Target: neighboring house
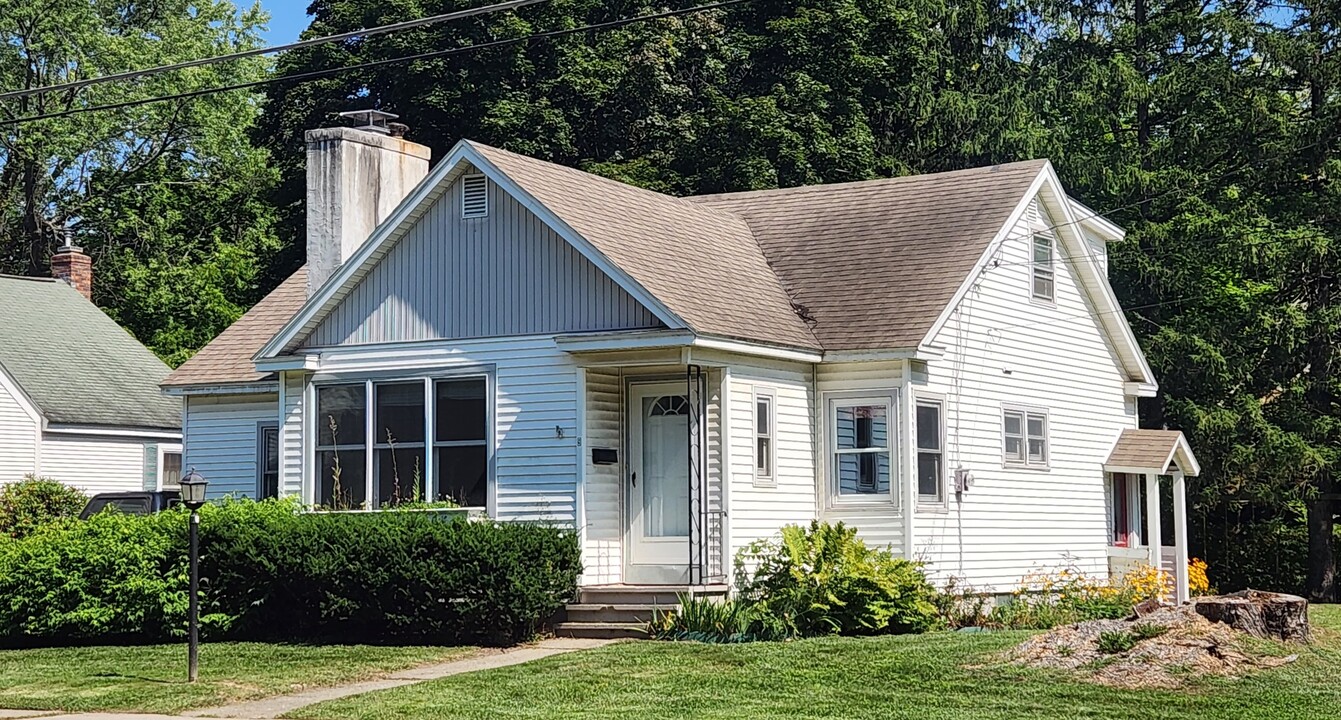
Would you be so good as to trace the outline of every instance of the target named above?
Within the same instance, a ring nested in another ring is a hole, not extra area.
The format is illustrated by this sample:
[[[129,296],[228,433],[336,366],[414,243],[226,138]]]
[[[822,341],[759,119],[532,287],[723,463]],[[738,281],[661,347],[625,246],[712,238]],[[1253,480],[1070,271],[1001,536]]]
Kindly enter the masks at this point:
[[[88,493],[153,489],[177,484],[181,472],[181,401],[163,395],[157,386],[172,370],[90,301],[92,277],[90,259],[77,248],[66,245],[52,259],[53,278],[0,276],[0,484],[18,481],[28,474],[53,478]]]
[[[1156,393],[1155,379],[1106,281],[1106,245],[1123,239],[1122,230],[1067,197],[1048,161],[1034,161],[925,176],[689,198],[671,197],[468,141],[459,143],[428,173],[428,149],[369,129],[338,128],[308,132],[308,264],[163,384],[186,399],[185,459],[222,492],[297,496],[314,505],[380,507],[413,497],[450,498],[502,519],[569,523],[581,533],[584,585],[722,586],[738,549],[789,524],[819,519],[853,524],[868,542],[926,562],[934,578],[958,577],[977,588],[1009,591],[1030,571],[1070,564],[1090,573],[1120,572],[1136,558],[1158,561],[1186,555],[1183,477],[1198,469],[1180,432],[1137,431],[1136,398]],[[1163,549],[1160,517],[1167,514],[1176,546]],[[1160,482],[1175,500],[1160,506]]]

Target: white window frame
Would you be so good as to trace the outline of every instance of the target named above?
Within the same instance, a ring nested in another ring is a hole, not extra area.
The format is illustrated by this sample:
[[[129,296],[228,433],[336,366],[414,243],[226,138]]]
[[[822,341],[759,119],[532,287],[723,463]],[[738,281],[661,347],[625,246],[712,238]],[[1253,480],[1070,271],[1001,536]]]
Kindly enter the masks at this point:
[[[182,458],[182,464],[179,465],[179,478],[187,472],[184,463],[183,445],[179,443],[160,443],[157,447],[156,483],[159,490],[174,487],[179,487],[179,485],[165,485],[164,480],[165,456],[169,454],[176,454]]]
[[[461,185],[460,197],[461,219],[466,220],[487,218],[490,213],[490,182],[486,174],[477,174],[463,175]],[[468,207],[466,203],[467,186],[476,181],[483,183],[484,192],[483,211],[475,214],[468,212]]]
[[[1050,468],[1051,451],[1050,432],[1050,417],[1047,409],[1035,407],[1004,405],[1001,411],[1001,449],[1003,466],[1008,467],[1046,470]],[[1007,454],[1007,440],[1010,436],[1021,438],[1021,448],[1024,457],[1012,457]],[[1017,414],[1021,420],[1021,432],[1017,435],[1007,433],[1006,415]],[[1043,451],[1041,460],[1030,459],[1030,440],[1041,439],[1043,443]],[[1029,422],[1031,418],[1042,419],[1042,435],[1034,435],[1029,432]]]
[[[846,507],[859,506],[889,508],[899,506],[903,476],[900,449],[904,423],[900,414],[900,399],[898,390],[875,392],[833,393],[824,395],[824,422],[826,426],[826,439],[825,458],[827,495],[830,507]],[[856,407],[860,406],[884,406],[888,420],[887,446],[883,449],[855,450],[838,450],[836,412],[841,407]],[[868,494],[842,495],[839,485],[838,460],[842,454],[863,454],[867,452],[887,452],[890,459],[890,492],[883,496],[877,493]]]
[[[919,508],[940,509],[947,507],[949,495],[947,481],[948,472],[947,449],[947,424],[945,399],[939,395],[915,394],[914,407],[927,406],[938,408],[938,449],[933,451],[941,457],[938,485],[939,493],[934,497],[922,495],[920,485],[920,457],[925,451],[920,447],[916,410],[913,414],[911,433],[913,438],[912,449],[916,461],[913,466],[915,474],[910,480],[914,484]]]
[[[777,479],[777,409],[776,394],[772,389],[755,387],[752,396],[752,452],[754,485],[761,487],[776,487]],[[760,471],[759,442],[762,438],[768,440],[768,455],[765,459],[766,471]],[[767,403],[767,433],[761,433],[759,426],[759,406],[761,402]]]
[[[407,376],[398,374],[372,377],[353,374],[333,374],[314,379],[305,395],[309,408],[306,432],[312,441],[304,456],[311,471],[304,473],[307,486],[304,494],[313,506],[321,505],[319,496],[321,471],[316,462],[318,452],[325,450],[363,450],[365,454],[365,500],[361,510],[371,510],[376,498],[377,481],[374,462],[377,449],[387,449],[387,444],[373,442],[372,429],[376,421],[375,385],[422,383],[425,394],[424,417],[425,426],[424,469],[425,499],[435,499],[438,494],[438,479],[433,460],[436,448],[453,446],[482,446],[486,454],[486,511],[492,517],[496,495],[496,436],[495,380],[491,371],[473,365],[470,369],[447,370]],[[485,404],[485,438],[481,441],[435,441],[436,385],[440,382],[466,381],[478,378],[484,382]],[[362,446],[349,444],[326,446],[319,445],[320,431],[317,409],[319,392],[323,387],[362,385],[365,389],[365,437]]]
[[[267,433],[272,431],[276,434],[277,448],[276,497],[282,497],[283,460],[282,456],[278,451],[278,442],[281,430],[279,423],[272,421],[257,422],[256,474],[255,497],[263,500],[264,477],[266,473],[265,466],[265,458],[266,450],[265,437]]]
[[[1028,249],[1030,263],[1029,284],[1030,296],[1032,300],[1048,303],[1056,303],[1056,258],[1057,234],[1050,229],[1034,229],[1030,236]],[[1048,258],[1045,262],[1037,259],[1036,254],[1040,239],[1046,239],[1048,243]],[[1047,294],[1038,293],[1038,282],[1045,277],[1050,286],[1051,292]]]

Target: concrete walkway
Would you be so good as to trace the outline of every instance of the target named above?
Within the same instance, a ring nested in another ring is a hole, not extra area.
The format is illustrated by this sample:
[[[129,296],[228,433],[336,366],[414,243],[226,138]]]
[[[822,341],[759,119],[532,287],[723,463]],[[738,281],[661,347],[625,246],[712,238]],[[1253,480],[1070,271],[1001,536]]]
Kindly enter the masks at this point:
[[[562,638],[553,638],[529,645],[499,650],[485,649],[459,660],[403,670],[378,679],[266,698],[226,706],[189,711],[178,716],[168,715],[125,713],[82,713],[64,714],[50,711],[0,710],[0,720],[26,720],[30,718],[45,720],[180,720],[184,718],[225,718],[249,720],[271,719],[309,705],[359,694],[409,685],[464,673],[514,665],[555,655],[599,647],[617,641]]]

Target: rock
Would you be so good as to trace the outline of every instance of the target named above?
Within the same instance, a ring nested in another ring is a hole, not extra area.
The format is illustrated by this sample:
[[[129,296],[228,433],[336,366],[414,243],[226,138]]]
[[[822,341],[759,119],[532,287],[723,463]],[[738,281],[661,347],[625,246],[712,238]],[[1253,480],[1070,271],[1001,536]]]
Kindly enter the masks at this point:
[[[1159,599],[1152,598],[1138,603],[1134,608],[1134,618],[1144,618],[1153,614],[1165,606]]]
[[[1259,591],[1250,589],[1226,595],[1198,598],[1193,601],[1195,612],[1211,621],[1221,623],[1257,637],[1295,642],[1308,642],[1310,635],[1307,612],[1309,602],[1304,598],[1292,595]]]

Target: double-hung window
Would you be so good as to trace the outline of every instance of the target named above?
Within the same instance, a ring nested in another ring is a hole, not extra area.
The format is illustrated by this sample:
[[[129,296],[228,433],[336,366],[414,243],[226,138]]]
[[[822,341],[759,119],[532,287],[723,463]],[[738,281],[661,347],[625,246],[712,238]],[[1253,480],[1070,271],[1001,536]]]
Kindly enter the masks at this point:
[[[917,475],[919,502],[931,505],[939,504],[945,502],[945,471],[943,437],[943,407],[941,401],[921,399],[917,402],[916,411]]]
[[[757,390],[754,397],[755,413],[755,483],[763,485],[771,484],[774,480],[774,469],[776,453],[775,444],[775,398],[771,395]]]
[[[1055,300],[1054,250],[1055,237],[1051,231],[1036,231],[1032,236],[1031,290],[1033,298],[1049,301]]]
[[[893,404],[889,399],[872,400],[843,398],[830,400],[831,440],[831,469],[835,494],[840,502],[851,499],[892,500],[892,463],[895,415]]]
[[[1003,409],[1003,460],[1008,465],[1046,468],[1048,464],[1048,417],[1046,412],[1037,410],[1015,409]]]
[[[277,424],[267,423],[258,425],[257,478],[257,495],[258,499],[275,498],[279,497],[279,429]]]
[[[317,386],[317,474],[316,504],[330,509],[377,508],[424,501],[449,500],[466,507],[485,507],[488,492],[490,407],[486,400],[487,379],[479,375],[455,378],[403,380]]]

